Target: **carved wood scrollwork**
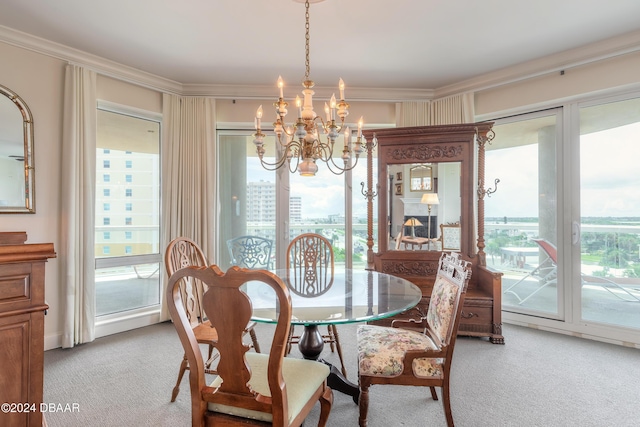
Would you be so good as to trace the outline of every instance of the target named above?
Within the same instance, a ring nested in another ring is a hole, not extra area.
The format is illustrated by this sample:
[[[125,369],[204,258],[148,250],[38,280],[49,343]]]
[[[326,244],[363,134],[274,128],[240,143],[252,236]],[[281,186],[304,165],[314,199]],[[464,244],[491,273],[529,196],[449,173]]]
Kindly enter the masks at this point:
[[[402,160],[414,162],[422,162],[435,161],[439,159],[450,158],[456,158],[460,156],[463,150],[462,145],[437,145],[431,146],[422,145],[415,147],[390,149],[387,156],[398,161]]]
[[[461,312],[461,317],[466,319],[470,319],[474,317],[479,317],[479,314],[471,312],[467,313],[464,311]]]
[[[386,261],[382,263],[382,273],[403,277],[410,276],[435,276],[438,268],[438,263],[436,262],[407,261],[403,262],[393,261]]]

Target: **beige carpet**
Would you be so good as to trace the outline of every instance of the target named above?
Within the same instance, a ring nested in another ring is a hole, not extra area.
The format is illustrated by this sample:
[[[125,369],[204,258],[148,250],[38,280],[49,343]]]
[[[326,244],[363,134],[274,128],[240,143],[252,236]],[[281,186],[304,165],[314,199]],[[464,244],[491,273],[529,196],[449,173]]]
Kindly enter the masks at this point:
[[[453,364],[452,391],[452,409],[456,425],[473,427],[522,426],[559,426],[640,426],[640,350],[618,346],[509,325],[504,325],[505,346],[494,345],[477,338],[459,338]],[[190,426],[189,378],[184,379],[176,403],[168,402],[183,352],[172,324],[164,323],[99,339],[72,349],[58,349],[45,352],[45,402],[79,407],[79,411],[49,413],[46,418],[50,427],[99,426]],[[406,426],[446,426],[441,403],[432,401],[428,389],[414,387],[372,386],[370,394],[369,427]],[[330,427],[357,426],[358,410],[350,397],[335,391],[333,408],[329,421]],[[340,325],[339,330],[350,380],[356,381],[355,325]],[[264,350],[268,349],[271,325],[258,325],[257,332]],[[307,427],[317,425],[318,406],[305,423]],[[337,356],[325,348],[324,359],[337,362]]]

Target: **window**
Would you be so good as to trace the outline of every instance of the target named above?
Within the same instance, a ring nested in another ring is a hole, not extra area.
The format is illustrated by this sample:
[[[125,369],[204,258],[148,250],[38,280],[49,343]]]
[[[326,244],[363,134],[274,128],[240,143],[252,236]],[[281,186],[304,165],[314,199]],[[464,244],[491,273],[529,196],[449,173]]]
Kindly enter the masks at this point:
[[[229,131],[218,133],[219,160],[218,171],[219,182],[225,184],[219,186],[219,200],[229,200],[233,202],[220,204],[218,244],[223,250],[218,252],[218,264],[229,265],[230,259],[226,246],[229,239],[243,235],[256,235],[273,241],[272,266],[284,266],[284,252],[291,238],[302,233],[313,232],[323,235],[331,241],[334,252],[336,265],[343,265],[354,268],[363,268],[366,264],[367,233],[366,200],[360,192],[360,182],[367,182],[366,154],[362,156],[353,171],[340,175],[331,174],[324,162],[318,162],[318,173],[314,178],[301,177],[296,173],[276,173],[263,168],[255,152],[255,145],[247,135]],[[265,141],[265,161],[274,162],[275,137],[270,136]],[[353,184],[358,189],[350,191]],[[341,150],[336,156],[342,156]],[[342,159],[335,159],[338,164]]]
[[[139,324],[128,319],[145,317],[150,321],[157,318],[160,305],[160,264],[162,256],[160,245],[160,123],[158,117],[140,117],[139,110],[132,114],[98,108],[97,117],[98,122],[96,164],[109,165],[111,174],[102,174],[104,180],[96,182],[96,205],[110,211],[109,218],[96,218],[95,236],[96,336],[113,333],[113,324],[117,320],[118,328],[129,329]],[[136,185],[136,194],[129,188],[124,188],[124,182],[131,183],[133,174],[143,177]],[[135,226],[132,220],[133,216],[137,217]],[[129,160],[121,161],[126,154]],[[121,147],[127,147],[126,153]],[[108,153],[110,158],[103,157]]]
[[[108,160],[103,160],[103,167],[106,168],[110,168],[110,161]]]

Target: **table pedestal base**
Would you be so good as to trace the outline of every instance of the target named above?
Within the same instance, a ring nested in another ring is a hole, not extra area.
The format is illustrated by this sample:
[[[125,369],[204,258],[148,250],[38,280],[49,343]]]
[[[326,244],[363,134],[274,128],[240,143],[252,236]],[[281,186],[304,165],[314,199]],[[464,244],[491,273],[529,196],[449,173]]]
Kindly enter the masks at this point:
[[[304,330],[300,338],[298,345],[301,353],[305,359],[314,360],[318,360],[326,364],[330,367],[330,374],[327,380],[328,386],[332,389],[343,393],[352,396],[354,402],[358,404],[360,391],[358,385],[351,382],[343,376],[341,371],[327,361],[318,359],[324,347],[324,341],[317,325],[313,324],[311,325],[305,325]]]

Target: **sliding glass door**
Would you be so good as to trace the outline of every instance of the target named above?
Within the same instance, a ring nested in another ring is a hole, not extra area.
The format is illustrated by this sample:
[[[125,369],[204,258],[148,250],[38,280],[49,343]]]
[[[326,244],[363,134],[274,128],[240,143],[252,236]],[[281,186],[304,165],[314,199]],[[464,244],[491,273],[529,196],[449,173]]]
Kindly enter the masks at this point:
[[[337,264],[357,268],[364,268],[366,263],[366,205],[360,183],[366,181],[366,155],[361,158],[353,171],[338,175],[332,174],[323,162],[318,161],[318,173],[312,177],[302,177],[296,172],[291,174],[286,166],[276,171],[265,170],[258,159],[250,132],[218,131],[219,208],[218,262],[224,270],[231,265],[231,257],[227,248],[227,240],[244,235],[257,235],[273,241],[271,266],[284,267],[286,249],[291,238],[303,233],[311,232],[323,235],[331,241]],[[265,161],[273,163],[275,159],[275,138],[270,136],[265,139]],[[338,156],[335,162],[343,162]]]
[[[582,321],[601,323],[628,328],[640,329],[640,170],[637,165],[640,158],[640,98],[632,98],[582,106],[579,110],[580,123],[579,158],[580,211],[576,218],[573,234],[574,243],[579,249],[579,257],[576,261],[579,274],[574,279],[575,287],[579,289],[581,317]]]
[[[553,318],[560,318],[561,314],[562,282],[557,280],[563,255],[555,253],[558,245],[557,208],[557,153],[560,136],[561,109],[513,117],[497,121],[494,126],[495,138],[486,148],[486,183],[500,179],[495,192],[485,199],[485,233],[487,260],[488,265],[504,274],[502,278],[504,310]]]

